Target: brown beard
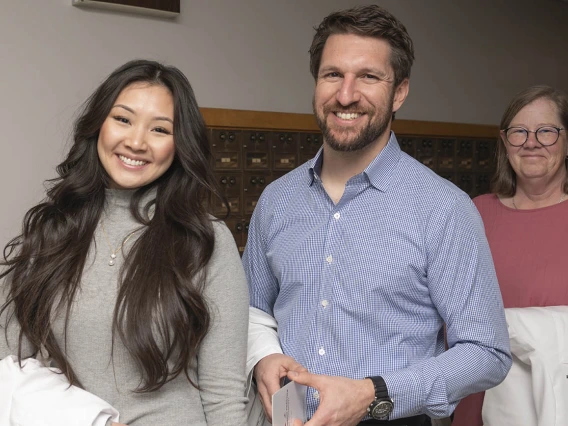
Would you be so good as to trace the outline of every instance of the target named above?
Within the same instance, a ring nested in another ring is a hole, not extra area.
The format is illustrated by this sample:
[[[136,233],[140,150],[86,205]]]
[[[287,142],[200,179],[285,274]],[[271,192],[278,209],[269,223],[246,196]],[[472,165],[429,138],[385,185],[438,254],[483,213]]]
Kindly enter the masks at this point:
[[[315,103],[315,95],[313,99],[312,105],[317,124],[321,130],[325,141],[330,148],[336,151],[343,152],[351,152],[361,150],[370,145],[384,134],[388,130],[392,114],[392,106],[394,98],[394,90],[393,90],[386,108],[382,113],[373,108],[363,112],[370,117],[369,123],[357,134],[348,140],[341,140],[333,135],[332,131],[327,124],[326,117],[335,112],[343,112],[347,113],[354,112],[362,112],[357,110],[352,105],[344,107],[336,103],[332,105],[324,107],[321,117],[316,110]],[[349,130],[339,131],[340,134],[347,134]]]

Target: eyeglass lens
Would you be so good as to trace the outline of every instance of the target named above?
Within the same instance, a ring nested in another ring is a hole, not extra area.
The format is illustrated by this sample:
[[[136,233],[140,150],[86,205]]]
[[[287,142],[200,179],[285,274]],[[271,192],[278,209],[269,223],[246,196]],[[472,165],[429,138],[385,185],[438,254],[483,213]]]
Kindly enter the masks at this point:
[[[520,127],[513,127],[508,129],[506,133],[507,139],[511,145],[518,146],[523,145],[527,141],[529,132],[536,134],[536,138],[541,144],[546,146],[554,144],[557,140],[559,136],[559,132],[556,128],[552,127],[542,127],[538,129],[534,132],[532,132]]]

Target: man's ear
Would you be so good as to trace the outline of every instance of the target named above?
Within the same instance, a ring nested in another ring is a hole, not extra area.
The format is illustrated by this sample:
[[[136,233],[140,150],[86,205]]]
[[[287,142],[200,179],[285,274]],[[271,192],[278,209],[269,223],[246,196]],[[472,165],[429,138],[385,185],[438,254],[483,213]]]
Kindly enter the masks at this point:
[[[393,112],[396,112],[401,107],[405,100],[409,92],[409,78],[405,79],[396,87],[393,99]]]

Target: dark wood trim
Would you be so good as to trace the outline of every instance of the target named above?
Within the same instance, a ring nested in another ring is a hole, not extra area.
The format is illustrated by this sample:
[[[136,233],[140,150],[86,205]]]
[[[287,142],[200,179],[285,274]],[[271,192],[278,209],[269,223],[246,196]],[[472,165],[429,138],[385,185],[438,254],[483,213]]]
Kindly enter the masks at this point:
[[[180,13],[180,0],[73,0],[73,5],[83,8],[91,8],[128,13],[133,13],[159,17],[164,18],[176,18]]]
[[[318,132],[319,128],[316,123],[314,116],[310,114],[272,112],[227,109],[207,108],[200,108],[208,127],[225,128],[260,129],[300,131],[311,131]]]
[[[118,5],[131,6],[164,11],[177,13],[180,14],[180,0],[96,0],[102,3],[108,3]]]
[[[216,128],[251,129],[262,129],[315,132],[320,131],[312,114],[308,114],[273,112],[210,108],[201,108],[201,111],[208,126]],[[393,122],[393,130],[400,135],[435,137],[463,137],[486,138],[498,138],[498,126],[457,123],[436,122],[398,119]]]
[[[395,120],[392,127],[395,133],[403,135],[422,136],[451,137],[464,137],[485,138],[496,139],[499,133],[498,126],[484,125],[461,123],[437,122],[410,120]]]

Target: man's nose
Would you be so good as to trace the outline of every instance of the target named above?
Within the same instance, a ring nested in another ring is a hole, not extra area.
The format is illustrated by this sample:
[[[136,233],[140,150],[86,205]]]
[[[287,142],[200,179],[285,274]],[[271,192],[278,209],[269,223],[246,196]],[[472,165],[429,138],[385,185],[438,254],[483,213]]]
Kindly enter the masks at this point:
[[[336,97],[337,101],[343,106],[347,106],[357,102],[360,100],[360,93],[358,88],[357,81],[356,77],[352,75],[345,75],[338,90]]]

